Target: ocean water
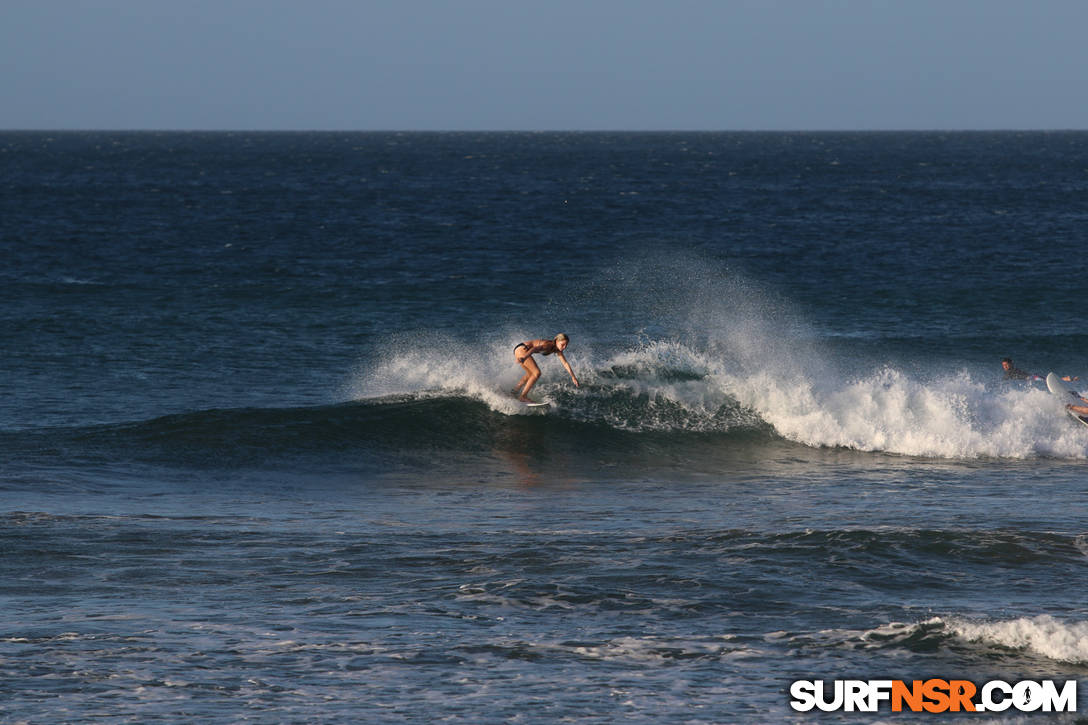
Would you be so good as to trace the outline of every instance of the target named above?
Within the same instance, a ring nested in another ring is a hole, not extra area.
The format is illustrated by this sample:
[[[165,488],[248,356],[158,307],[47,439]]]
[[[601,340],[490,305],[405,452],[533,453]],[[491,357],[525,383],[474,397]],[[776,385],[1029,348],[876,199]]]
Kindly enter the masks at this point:
[[[791,681],[852,679],[1076,680],[1088,700],[1088,433],[1038,381],[1003,380],[1001,357],[1033,373],[1060,372],[1088,391],[1088,324],[1083,313],[1088,225],[1088,133],[4,133],[0,133],[0,712],[2,722],[616,722],[651,723],[957,721],[957,716],[796,712],[789,706]],[[582,383],[575,388],[555,358],[539,357],[544,414],[515,403],[515,343],[563,332],[572,338],[566,355]],[[961,715],[968,722],[1077,722],[1076,713]]]

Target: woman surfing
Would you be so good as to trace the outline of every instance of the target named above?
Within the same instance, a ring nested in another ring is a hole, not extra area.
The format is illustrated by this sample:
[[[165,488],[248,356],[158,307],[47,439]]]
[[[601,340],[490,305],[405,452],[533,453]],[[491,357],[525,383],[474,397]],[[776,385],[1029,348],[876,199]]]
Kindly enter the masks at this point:
[[[515,360],[526,370],[525,374],[518,383],[514,393],[521,402],[528,403],[534,402],[527,395],[541,376],[541,372],[533,357],[534,354],[550,355],[555,353],[569,374],[575,386],[579,387],[579,383],[570,365],[562,354],[570,342],[567,334],[559,333],[553,340],[537,339],[519,343],[514,349]]]

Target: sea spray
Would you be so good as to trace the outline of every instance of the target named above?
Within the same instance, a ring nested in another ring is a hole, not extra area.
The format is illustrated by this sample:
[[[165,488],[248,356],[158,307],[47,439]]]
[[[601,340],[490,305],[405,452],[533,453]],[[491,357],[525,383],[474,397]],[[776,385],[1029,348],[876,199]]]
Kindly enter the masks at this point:
[[[785,379],[764,371],[740,373],[722,364],[714,352],[671,341],[656,341],[619,351],[603,359],[580,359],[577,363],[582,386],[575,389],[548,367],[537,394],[558,403],[553,415],[628,431],[685,431],[695,433],[772,429],[785,439],[811,447],[831,447],[941,459],[1058,457],[1078,459],[1088,457],[1088,438],[1065,418],[1051,395],[1035,388],[1001,388],[979,381],[965,371],[940,379],[922,379],[888,366],[853,378],[837,377]],[[466,397],[483,403],[494,412],[508,415],[523,412],[507,389],[516,381],[503,347],[474,353],[467,361],[450,362],[429,346],[391,352],[354,385],[355,399],[375,401],[392,395],[420,398]]]
[[[779,291],[757,284],[719,261],[686,251],[663,258],[639,253],[603,268],[592,287],[574,292],[559,289],[544,307],[555,319],[570,320],[606,307],[615,313],[595,335],[577,324],[567,356],[582,383],[573,388],[551,358],[539,356],[543,376],[534,393],[558,404],[552,415],[627,431],[728,432],[738,430],[772,430],[786,440],[816,448],[834,448],[941,459],[1056,457],[1078,459],[1088,458],[1088,436],[1069,423],[1052,396],[1035,386],[1013,386],[961,369],[956,371],[908,369],[891,360],[876,365],[838,353]],[[505,416],[526,412],[513,399],[513,389],[522,372],[513,358],[513,345],[535,335],[512,318],[495,329],[469,336],[425,330],[391,336],[347,385],[346,395],[353,400],[378,400],[391,395],[470,398]]]
[[[346,394],[353,400],[372,400],[396,396],[436,397],[463,396],[483,402],[493,410],[505,413],[519,412],[520,408],[512,393],[516,382],[512,347],[494,339],[489,341],[457,339],[446,333],[430,331],[417,331],[410,334],[402,334],[386,340],[378,354],[376,363],[357,369],[346,387]]]

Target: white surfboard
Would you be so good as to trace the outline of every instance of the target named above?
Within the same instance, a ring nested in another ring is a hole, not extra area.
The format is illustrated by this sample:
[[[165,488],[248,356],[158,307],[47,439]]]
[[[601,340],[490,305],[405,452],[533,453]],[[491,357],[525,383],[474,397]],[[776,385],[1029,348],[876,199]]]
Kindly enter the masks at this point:
[[[1046,378],[1046,383],[1050,392],[1060,398],[1063,405],[1069,404],[1088,405],[1076,392],[1069,388],[1061,378],[1051,371]],[[1067,409],[1067,412],[1074,418],[1088,427],[1088,416],[1084,416]]]
[[[525,408],[538,409],[542,412],[551,406],[549,402],[526,401],[521,400],[516,393],[511,396],[511,398]]]

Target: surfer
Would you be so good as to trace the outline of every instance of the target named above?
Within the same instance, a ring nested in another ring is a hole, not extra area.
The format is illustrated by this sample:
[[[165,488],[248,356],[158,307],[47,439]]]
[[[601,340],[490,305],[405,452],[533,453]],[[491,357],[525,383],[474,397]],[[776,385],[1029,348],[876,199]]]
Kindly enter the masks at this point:
[[[528,398],[528,394],[541,376],[541,372],[533,357],[537,353],[544,355],[556,354],[570,376],[574,385],[578,387],[579,383],[570,365],[562,354],[570,342],[568,336],[560,332],[553,340],[537,339],[519,343],[514,349],[515,360],[526,370],[525,374],[518,383],[514,393],[521,402],[533,402]]]
[[[1012,359],[1006,357],[1000,362],[1005,372],[1004,377],[1007,380],[1039,380],[1043,378],[1037,374],[1032,374],[1015,367]]]
[[[1003,368],[1005,372],[1004,378],[1007,380],[1029,380],[1036,381],[1045,379],[1045,377],[1037,374],[1032,374],[1015,367],[1011,358],[1006,357],[1001,362]],[[1067,382],[1072,382],[1079,379],[1078,377],[1062,376],[1061,379]]]

